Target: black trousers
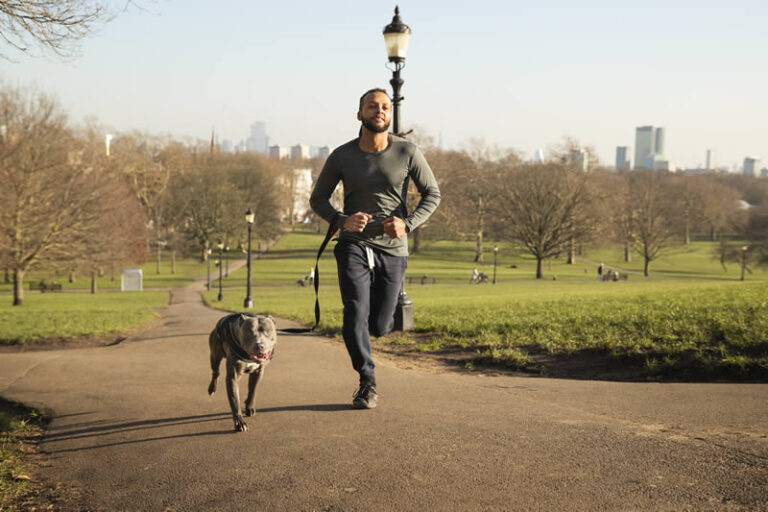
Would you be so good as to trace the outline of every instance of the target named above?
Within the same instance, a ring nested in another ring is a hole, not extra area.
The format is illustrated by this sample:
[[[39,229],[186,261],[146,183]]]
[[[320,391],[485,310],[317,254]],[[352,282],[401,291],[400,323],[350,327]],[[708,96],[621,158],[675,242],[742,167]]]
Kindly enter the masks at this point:
[[[381,336],[391,332],[394,325],[394,315],[403,278],[407,264],[407,258],[394,256],[372,249],[367,249],[363,244],[342,241],[338,243],[334,249],[337,265],[340,289],[343,306],[343,321],[342,334],[354,369],[359,373],[361,382],[375,382],[374,364],[371,354],[370,336]]]

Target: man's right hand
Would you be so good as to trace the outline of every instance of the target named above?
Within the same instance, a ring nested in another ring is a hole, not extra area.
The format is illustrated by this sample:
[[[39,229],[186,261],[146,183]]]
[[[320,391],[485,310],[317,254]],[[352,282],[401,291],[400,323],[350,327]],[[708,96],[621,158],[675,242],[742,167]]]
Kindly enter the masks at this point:
[[[371,218],[371,215],[363,212],[358,212],[354,214],[349,216],[345,221],[343,227],[344,231],[355,232],[362,232]]]

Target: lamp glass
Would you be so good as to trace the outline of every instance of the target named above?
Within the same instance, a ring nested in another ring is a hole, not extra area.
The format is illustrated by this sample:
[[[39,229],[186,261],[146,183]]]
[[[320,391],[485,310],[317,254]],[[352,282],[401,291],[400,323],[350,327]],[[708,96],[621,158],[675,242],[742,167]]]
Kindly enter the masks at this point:
[[[246,222],[249,224],[253,224],[255,220],[255,214],[249,209],[247,213],[246,211]]]
[[[391,59],[404,59],[406,58],[410,37],[410,31],[405,32],[390,32],[384,33],[385,44],[388,57]]]

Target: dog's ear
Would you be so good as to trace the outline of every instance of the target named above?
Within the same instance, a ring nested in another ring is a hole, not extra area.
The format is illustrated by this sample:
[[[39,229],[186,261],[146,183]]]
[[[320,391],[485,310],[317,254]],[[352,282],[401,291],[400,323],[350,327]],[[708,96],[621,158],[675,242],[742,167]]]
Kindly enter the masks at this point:
[[[247,316],[241,313],[238,317],[238,327],[242,326],[243,322],[246,320]]]

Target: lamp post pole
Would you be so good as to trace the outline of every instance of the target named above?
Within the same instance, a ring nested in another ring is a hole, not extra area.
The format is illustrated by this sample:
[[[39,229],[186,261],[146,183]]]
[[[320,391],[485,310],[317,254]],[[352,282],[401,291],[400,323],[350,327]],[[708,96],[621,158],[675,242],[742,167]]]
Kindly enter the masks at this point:
[[[746,257],[746,256],[748,248],[747,246],[742,246],[741,251],[742,251],[741,264],[741,276],[740,280],[743,281],[745,280]]]
[[[244,301],[244,308],[250,309],[253,308],[253,300],[251,296],[251,262],[252,226],[255,220],[255,216],[250,207],[246,213],[246,221],[248,225],[248,238],[247,261],[247,295]]]
[[[211,275],[210,268],[211,264],[210,259],[212,252],[211,248],[210,247],[206,249],[207,269],[207,291],[210,291],[211,287]]]
[[[229,277],[229,251],[230,249],[228,245],[224,247],[225,268],[225,277]]]
[[[410,28],[402,22],[399,11],[399,7],[395,7],[395,13],[390,24],[384,28],[383,33],[389,62],[393,65],[390,83],[393,91],[392,104],[393,102],[392,130],[393,134],[401,134],[401,118],[400,103],[404,99],[401,95],[401,91],[404,81],[400,76],[400,71],[404,68],[408,45],[411,32]],[[395,315],[395,321],[394,330],[409,331],[414,329],[413,308],[413,300],[407,296],[405,289],[405,276],[404,274]]]
[[[223,265],[222,254],[224,246],[223,242],[218,241],[217,246],[219,250],[219,257],[218,261],[219,265],[219,282],[218,301],[223,301],[223,290],[222,286],[223,280]]]
[[[493,250],[494,254],[494,265],[493,284],[497,284],[497,262],[498,246],[495,246]]]

